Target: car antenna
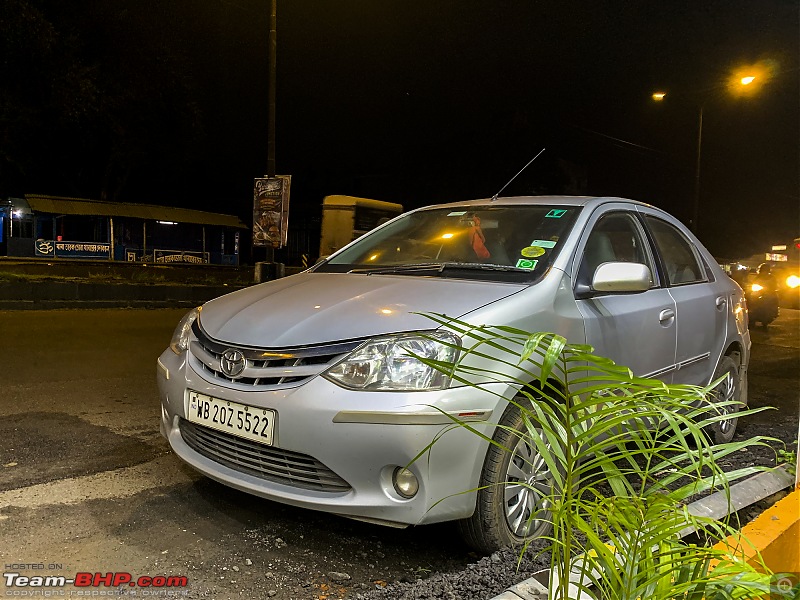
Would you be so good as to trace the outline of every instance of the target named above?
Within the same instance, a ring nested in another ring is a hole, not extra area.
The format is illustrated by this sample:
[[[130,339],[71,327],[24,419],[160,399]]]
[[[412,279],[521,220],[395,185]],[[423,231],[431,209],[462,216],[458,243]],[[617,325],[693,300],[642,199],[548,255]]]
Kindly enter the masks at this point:
[[[500,189],[491,199],[492,202],[496,201],[500,193],[505,190],[507,186],[513,182],[522,172],[542,154],[546,150],[543,147],[529,162]]]

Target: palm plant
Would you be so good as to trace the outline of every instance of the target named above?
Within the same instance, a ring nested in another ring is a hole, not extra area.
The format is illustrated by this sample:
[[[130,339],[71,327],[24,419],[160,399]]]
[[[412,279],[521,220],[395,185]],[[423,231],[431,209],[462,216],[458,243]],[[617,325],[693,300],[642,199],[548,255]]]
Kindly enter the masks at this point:
[[[770,592],[768,571],[751,567],[731,548],[720,550],[681,540],[680,533],[689,526],[720,540],[736,530],[731,524],[689,514],[686,500],[711,490],[728,490],[730,482],[756,472],[757,466],[725,473],[718,462],[724,457],[754,444],[767,444],[764,437],[715,445],[709,432],[729,415],[732,401],[715,395],[715,382],[706,387],[669,385],[657,380],[637,377],[627,368],[595,354],[590,346],[570,344],[561,336],[550,333],[532,333],[508,327],[475,326],[443,315],[427,315],[463,337],[462,353],[455,364],[416,358],[450,375],[455,382],[480,388],[486,393],[501,397],[522,417],[513,424],[502,420],[494,437],[489,437],[468,423],[454,419],[453,427],[465,427],[514,458],[521,470],[531,471],[538,464],[541,476],[532,480],[511,477],[497,486],[526,490],[539,499],[535,509],[525,513],[529,529],[547,538],[551,557],[551,588],[554,598],[588,597],[600,600],[654,598],[758,598]],[[496,382],[511,384],[513,397],[502,396]],[[739,418],[757,410],[739,410]],[[436,439],[420,455],[432,448]]]

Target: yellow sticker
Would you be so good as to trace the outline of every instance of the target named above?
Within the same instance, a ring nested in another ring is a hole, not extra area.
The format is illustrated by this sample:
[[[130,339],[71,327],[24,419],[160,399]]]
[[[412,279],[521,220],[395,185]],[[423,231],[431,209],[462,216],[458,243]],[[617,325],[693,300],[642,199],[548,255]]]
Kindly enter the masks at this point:
[[[531,246],[521,249],[520,253],[523,257],[530,258],[535,258],[541,256],[545,253],[545,249],[541,247],[537,246]]]

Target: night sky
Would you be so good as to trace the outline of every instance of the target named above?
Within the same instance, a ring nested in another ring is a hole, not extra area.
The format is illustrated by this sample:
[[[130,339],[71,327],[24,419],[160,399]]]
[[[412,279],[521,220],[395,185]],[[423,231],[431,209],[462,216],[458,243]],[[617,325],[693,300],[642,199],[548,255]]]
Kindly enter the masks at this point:
[[[402,203],[406,207],[491,196],[544,146],[547,151],[506,190],[507,195],[570,192],[570,177],[589,195],[618,195],[653,203],[688,223],[692,212],[699,109],[703,107],[700,237],[714,254],[741,258],[800,235],[800,38],[800,4],[797,0],[539,1],[277,0],[277,173],[293,175],[289,232],[317,221],[323,196],[330,194],[358,195]],[[0,10],[2,89],[0,93],[0,197],[36,193],[182,206],[238,215],[250,223],[253,179],[267,170],[268,1],[262,0],[73,0],[6,0]],[[725,83],[739,68],[758,65],[760,86],[746,96],[731,94]],[[657,88],[669,94],[660,104],[649,97]]]

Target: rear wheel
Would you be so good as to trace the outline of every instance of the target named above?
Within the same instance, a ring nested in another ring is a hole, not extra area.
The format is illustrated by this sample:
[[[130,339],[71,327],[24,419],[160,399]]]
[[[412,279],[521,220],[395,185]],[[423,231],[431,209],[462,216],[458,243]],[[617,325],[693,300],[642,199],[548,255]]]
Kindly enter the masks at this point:
[[[552,476],[544,460],[527,434],[519,408],[512,404],[506,409],[493,438],[497,445],[492,444],[487,453],[482,472],[475,511],[472,516],[459,522],[460,533],[468,545],[481,552],[489,553],[503,547],[520,545],[526,541],[549,533],[551,529],[548,498],[552,488]]]
[[[716,422],[708,426],[707,431],[710,438],[717,444],[730,442],[734,436],[738,419],[737,415],[742,403],[741,383],[738,363],[730,356],[724,356],[720,361],[714,374],[712,382],[722,377],[724,378],[711,393],[710,399],[715,403],[734,401],[736,403],[716,407],[720,414],[725,414],[725,419]]]

